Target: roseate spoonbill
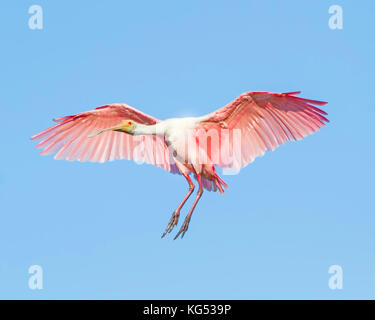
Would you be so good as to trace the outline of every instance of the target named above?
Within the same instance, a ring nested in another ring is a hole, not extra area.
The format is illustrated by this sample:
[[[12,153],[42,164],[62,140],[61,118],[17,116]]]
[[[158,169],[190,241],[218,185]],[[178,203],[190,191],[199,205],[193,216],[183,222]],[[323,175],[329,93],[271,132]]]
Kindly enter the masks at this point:
[[[215,171],[215,166],[237,170],[252,162],[257,157],[263,155],[266,150],[272,150],[289,140],[298,140],[320,129],[329,120],[324,117],[327,113],[313,105],[324,106],[326,102],[301,98],[295,95],[301,92],[276,93],[259,92],[246,92],[225,106],[210,114],[199,117],[177,118],[161,121],[126,104],[111,104],[102,106],[90,111],[54,119],[57,124],[35,135],[31,139],[44,139],[35,146],[43,149],[41,154],[45,155],[57,152],[55,159],[101,162],[122,159],[142,160],[167,170],[184,176],[189,186],[188,192],[172,215],[163,235],[171,232],[178,222],[181,209],[194,191],[195,186],[190,177],[190,172],[198,182],[199,188],[192,206],[175,238],[183,237],[188,228],[191,216],[204,190],[223,192],[228,187]],[[210,132],[205,142],[201,137]],[[211,134],[217,132],[216,137]],[[205,161],[201,161],[202,154]]]

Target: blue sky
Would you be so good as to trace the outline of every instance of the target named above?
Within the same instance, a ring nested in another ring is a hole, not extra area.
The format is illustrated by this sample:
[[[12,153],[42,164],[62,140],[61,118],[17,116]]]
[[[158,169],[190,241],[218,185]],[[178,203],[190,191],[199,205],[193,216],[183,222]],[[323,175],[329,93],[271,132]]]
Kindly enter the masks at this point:
[[[316,299],[375,298],[375,213],[373,201],[374,191],[374,115],[373,80],[374,68],[373,15],[375,3],[371,1],[196,1],[8,1],[1,6],[0,103],[2,118],[0,130],[2,152],[0,171],[0,298],[43,299]],[[301,90],[304,97],[328,101],[329,126],[299,142],[289,143],[258,159],[235,176],[222,176],[229,186],[225,195],[205,192],[193,216],[189,230],[183,240],[160,239],[172,213],[186,192],[186,183],[183,178],[152,166],[123,161],[101,164],[58,161],[40,155],[28,137],[50,126],[54,117],[82,112],[107,103],[125,102],[158,118],[206,114],[224,105],[249,89],[279,92]],[[335,4],[342,6],[344,15],[343,30],[330,30],[328,7]],[[33,3],[43,7],[43,30],[30,30],[28,9]],[[30,265],[40,265],[43,269],[43,290],[31,290],[28,286]],[[330,265],[340,265],[343,270],[343,290],[331,290],[328,286]]]

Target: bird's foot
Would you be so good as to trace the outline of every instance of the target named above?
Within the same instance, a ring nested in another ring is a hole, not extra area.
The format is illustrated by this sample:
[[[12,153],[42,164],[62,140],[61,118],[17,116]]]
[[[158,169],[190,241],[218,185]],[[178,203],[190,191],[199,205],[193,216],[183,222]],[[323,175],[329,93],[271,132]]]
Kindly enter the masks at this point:
[[[176,210],[177,211],[174,211],[168,224],[165,230],[165,231],[161,237],[162,238],[168,233],[170,233],[177,224],[179,219],[180,212]]]
[[[181,239],[183,238],[185,234],[188,229],[189,226],[190,218],[191,217],[187,216],[184,222],[176,236],[174,238],[175,241],[181,234]]]

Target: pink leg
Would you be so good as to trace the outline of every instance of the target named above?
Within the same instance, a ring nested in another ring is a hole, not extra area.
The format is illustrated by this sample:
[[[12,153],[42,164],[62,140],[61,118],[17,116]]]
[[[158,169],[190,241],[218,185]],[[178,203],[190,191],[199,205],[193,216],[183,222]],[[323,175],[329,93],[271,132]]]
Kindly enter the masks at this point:
[[[193,212],[199,200],[203,193],[203,190],[201,181],[201,177],[200,173],[197,173],[197,178],[199,185],[199,190],[198,190],[196,198],[188,214],[185,219],[184,223],[175,237],[174,240],[178,238],[181,233],[181,238],[185,237],[184,236],[184,235],[188,229],[189,223]]]
[[[165,233],[170,233],[177,224],[179,219],[180,211],[186,202],[193,192],[195,187],[195,186],[188,174],[183,174],[184,178],[185,177],[189,184],[189,188],[188,192],[180,204],[175,211],[174,211],[170,220],[165,231],[161,237],[162,238],[167,234]]]

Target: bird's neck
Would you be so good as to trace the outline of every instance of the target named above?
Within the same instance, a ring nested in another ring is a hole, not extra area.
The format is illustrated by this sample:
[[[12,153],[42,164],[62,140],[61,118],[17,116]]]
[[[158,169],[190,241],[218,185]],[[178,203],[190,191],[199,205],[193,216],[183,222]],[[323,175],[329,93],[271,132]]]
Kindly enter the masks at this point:
[[[156,135],[157,133],[158,128],[157,124],[153,125],[149,125],[137,124],[137,125],[133,133],[133,135]]]

